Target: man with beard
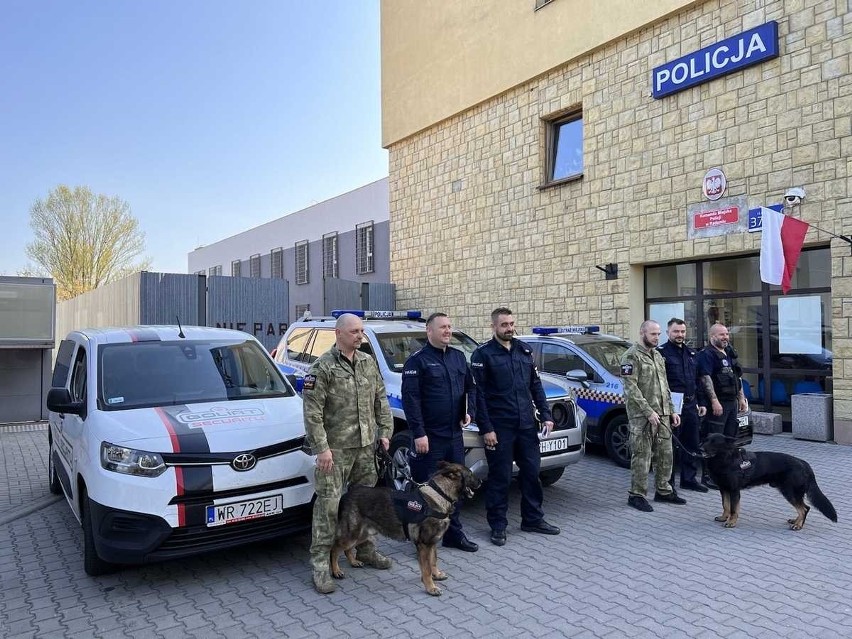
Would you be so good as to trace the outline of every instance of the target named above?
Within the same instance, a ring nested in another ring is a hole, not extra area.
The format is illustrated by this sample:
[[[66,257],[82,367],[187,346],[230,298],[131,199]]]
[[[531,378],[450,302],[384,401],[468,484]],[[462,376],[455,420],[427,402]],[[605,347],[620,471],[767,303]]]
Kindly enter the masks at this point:
[[[477,349],[472,355],[471,366],[476,383],[477,425],[482,436],[489,468],[486,496],[487,519],[491,529],[490,541],[495,545],[503,546],[506,542],[508,495],[514,461],[520,470],[518,478],[521,492],[521,530],[528,532],[555,535],[560,534],[560,529],[546,522],[542,508],[543,492],[539,477],[540,465],[540,448],[535,410],[540,414],[542,432],[549,434],[554,425],[530,346],[514,338],[515,322],[511,309],[500,307],[491,313],[492,339]]]
[[[675,454],[679,457],[680,473],[680,488],[700,492],[707,492],[707,488],[697,481],[697,473],[699,469],[698,459],[692,455],[698,453],[699,443],[699,420],[706,412],[706,407],[699,405],[702,399],[697,392],[702,388],[697,384],[696,363],[696,350],[685,345],[686,337],[686,325],[683,319],[673,318],[667,323],[667,342],[657,348],[665,361],[667,379],[671,393],[679,393],[683,395],[682,408],[680,412],[681,423],[678,433],[680,444],[675,447]],[[671,482],[675,483],[673,472]]]
[[[709,332],[709,343],[699,354],[697,360],[697,372],[705,399],[705,405],[709,408],[705,422],[706,434],[719,433],[735,438],[738,430],[738,413],[746,411],[748,407],[742,388],[741,369],[737,361],[736,351],[731,347],[728,329],[723,325],[718,323],[711,326]],[[702,481],[711,488],[715,488],[706,472]]]
[[[652,459],[654,463],[656,491],[654,501],[681,505],[687,503],[676,492],[669,482],[672,469],[672,428],[679,426],[681,418],[675,412],[667,380],[665,363],[657,348],[661,331],[659,324],[652,320],[645,320],[640,327],[640,339],[625,352],[621,360],[621,375],[624,385],[625,403],[630,426],[631,466],[631,485],[627,504],[643,512],[654,511],[646,498],[648,473]]]

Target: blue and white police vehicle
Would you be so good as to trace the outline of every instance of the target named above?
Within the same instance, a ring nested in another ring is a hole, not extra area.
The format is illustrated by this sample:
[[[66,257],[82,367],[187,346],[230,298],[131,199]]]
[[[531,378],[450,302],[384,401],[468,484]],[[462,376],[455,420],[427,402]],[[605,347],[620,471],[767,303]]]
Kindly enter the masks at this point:
[[[619,337],[600,333],[600,326],[533,327],[531,335],[518,337],[532,347],[536,364],[541,372],[554,376],[565,388],[573,390],[579,407],[586,412],[586,435],[589,443],[604,445],[609,456],[620,466],[630,467],[629,428],[624,397],[624,387],[620,375],[620,359],[632,343]],[[740,424],[739,445],[751,443],[752,428],[747,413],[739,416]]]
[[[335,310],[330,317],[305,317],[291,324],[273,354],[275,361],[299,388],[302,377],[313,363],[335,343],[335,321],[343,313],[351,313],[363,318],[365,337],[360,349],[374,357],[384,380],[394,421],[394,435],[391,441],[391,453],[396,463],[401,464],[405,460],[410,444],[410,433],[407,428],[401,397],[402,369],[407,358],[427,343],[425,320],[419,311]],[[570,391],[552,379],[543,378],[543,385],[553,416],[555,427],[549,437],[541,441],[541,479],[543,484],[550,485],[562,476],[565,466],[579,461],[584,452],[585,442],[585,424]],[[481,478],[487,477],[487,465],[482,441],[475,424],[471,424],[464,432],[465,464]],[[450,345],[462,351],[468,360],[479,344],[462,331],[454,330]]]
[[[53,494],[64,494],[83,530],[83,564],[88,575],[103,574],[122,564],[135,564],[221,549],[309,527],[314,493],[314,459],[304,448],[305,437],[302,402],[257,339],[240,331],[200,327],[139,326],[135,327],[84,329],[72,332],[60,343],[47,402],[49,413],[49,488]]]
[[[629,467],[630,461],[629,440],[629,428],[624,400],[623,384],[619,375],[621,357],[630,346],[630,342],[612,335],[600,334],[598,326],[565,326],[561,327],[536,327],[532,329],[532,334],[518,337],[532,347],[536,364],[541,372],[555,376],[565,388],[573,391],[577,402],[586,414],[587,440],[591,443],[604,445],[610,457],[621,466]]]

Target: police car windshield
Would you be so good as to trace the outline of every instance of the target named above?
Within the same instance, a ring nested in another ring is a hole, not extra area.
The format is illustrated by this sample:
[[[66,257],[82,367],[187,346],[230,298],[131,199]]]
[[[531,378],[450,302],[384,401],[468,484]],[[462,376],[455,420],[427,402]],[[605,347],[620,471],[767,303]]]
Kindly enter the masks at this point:
[[[148,342],[107,344],[100,347],[98,354],[100,359],[98,384],[99,402],[103,410],[124,410],[134,408],[206,402],[291,396],[293,392],[283,379],[281,373],[254,341],[233,342],[189,340],[170,342]]]
[[[575,342],[575,345],[583,350],[593,359],[601,364],[610,373],[616,375],[620,375],[620,365],[621,357],[625,351],[629,348],[630,344],[626,341],[614,340],[599,341],[591,341],[584,343]]]
[[[394,371],[402,371],[406,359],[413,353],[421,349],[427,342],[426,331],[410,331],[402,333],[381,333],[376,335],[380,348],[389,368]],[[479,346],[473,339],[461,332],[454,332],[449,345],[462,351],[469,363],[472,353]]]

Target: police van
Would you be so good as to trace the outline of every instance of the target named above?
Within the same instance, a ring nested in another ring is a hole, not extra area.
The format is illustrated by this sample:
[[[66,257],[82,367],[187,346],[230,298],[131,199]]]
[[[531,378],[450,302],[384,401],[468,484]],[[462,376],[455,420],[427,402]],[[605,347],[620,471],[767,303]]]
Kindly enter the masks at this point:
[[[351,313],[363,318],[365,338],[360,349],[374,357],[385,383],[390,408],[394,418],[394,435],[391,441],[391,453],[396,465],[402,465],[407,455],[411,437],[408,431],[401,398],[402,371],[407,357],[427,344],[425,320],[419,311],[336,310],[328,317],[312,317],[308,314],[290,325],[273,354],[275,360],[286,374],[292,375],[298,389],[301,384],[301,379],[313,363],[335,343],[335,322],[342,313]],[[543,384],[555,425],[551,435],[541,441],[541,479],[544,486],[554,483],[562,476],[565,466],[579,461],[584,452],[585,439],[582,412],[577,410],[571,393],[556,381],[543,376]],[[480,478],[487,478],[487,465],[483,444],[475,423],[464,430],[465,463]],[[462,331],[454,330],[450,345],[462,351],[468,360],[479,344]]]
[[[49,487],[54,494],[64,494],[83,530],[84,570],[92,576],[105,573],[122,564],[137,564],[230,547],[308,528],[314,491],[314,459],[304,448],[302,402],[257,339],[240,331],[199,327],[146,326],[73,331],[60,344],[47,401],[49,411]]]
[[[620,466],[630,467],[629,428],[624,399],[624,389],[620,374],[620,359],[631,343],[621,338],[600,333],[600,326],[585,326],[537,327],[532,329],[532,335],[518,337],[532,347],[536,364],[540,371],[557,376],[565,388],[573,390],[578,404],[586,413],[587,439],[590,443],[604,445],[610,458]],[[748,414],[740,414],[739,445],[751,443],[751,427]]]

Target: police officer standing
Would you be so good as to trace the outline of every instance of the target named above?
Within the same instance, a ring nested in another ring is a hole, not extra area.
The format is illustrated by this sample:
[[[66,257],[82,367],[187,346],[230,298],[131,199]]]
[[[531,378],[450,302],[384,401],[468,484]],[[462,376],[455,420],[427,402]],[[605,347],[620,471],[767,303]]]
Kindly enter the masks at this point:
[[[672,445],[671,428],[680,425],[680,417],[675,413],[667,380],[665,363],[657,348],[661,331],[658,323],[652,320],[645,320],[640,327],[640,339],[623,354],[621,361],[621,375],[624,385],[626,408],[630,426],[631,464],[631,485],[627,504],[646,513],[654,510],[645,498],[648,474],[653,456],[656,488],[654,501],[685,505],[685,500],[679,497],[669,482],[672,469]]]
[[[303,396],[304,419],[308,444],[316,455],[315,484],[316,499],[313,511],[312,543],[310,551],[315,590],[324,594],[334,592],[336,586],[329,573],[329,556],[336,529],[339,501],[346,484],[375,485],[377,480],[374,461],[376,438],[387,450],[393,426],[384,383],[373,357],[358,350],[364,336],[362,319],[352,314],[342,314],[335,325],[336,343],[313,364],[304,379]],[[376,568],[390,568],[391,560],[377,552],[371,541],[357,547],[356,559]]]
[[[511,310],[501,306],[491,313],[492,339],[477,349],[470,360],[476,384],[477,425],[482,436],[489,468],[486,496],[487,519],[491,529],[490,541],[500,547],[506,543],[506,535],[509,485],[511,480],[513,461],[518,464],[521,495],[521,530],[528,532],[557,535],[561,529],[546,522],[542,508],[543,492],[539,477],[540,465],[540,449],[535,410],[539,412],[544,433],[549,434],[553,427],[552,418],[530,347],[514,338],[515,321]]]
[[[403,407],[413,441],[411,463],[413,479],[420,483],[425,482],[437,469],[438,462],[443,461],[464,464],[463,427],[472,422],[468,407],[474,407],[474,381],[465,357],[461,351],[449,346],[452,336],[452,324],[446,314],[438,312],[430,315],[426,323],[427,344],[407,359],[403,370],[401,391]],[[443,538],[443,546],[456,548],[469,552],[477,552],[478,546],[466,538],[461,526],[458,503]]]
[[[681,423],[678,432],[678,437],[682,446],[676,446],[680,465],[680,488],[700,492],[708,492],[707,488],[697,481],[697,473],[699,467],[698,458],[692,455],[698,454],[700,417],[705,414],[707,408],[699,405],[698,391],[701,387],[697,384],[696,365],[696,351],[685,345],[686,333],[686,326],[683,319],[671,318],[667,324],[667,342],[658,348],[665,361],[667,379],[671,393],[679,393],[683,395],[682,408],[680,414]],[[675,477],[672,473],[672,485]]]
[[[721,433],[730,437],[735,437],[738,430],[738,412],[745,412],[748,407],[743,391],[741,380],[741,370],[737,361],[737,355],[731,346],[728,329],[722,324],[716,323],[709,328],[709,343],[699,354],[697,360],[697,372],[705,398],[705,403],[709,409],[705,422],[706,434]],[[703,478],[704,483],[715,489],[706,472]]]

